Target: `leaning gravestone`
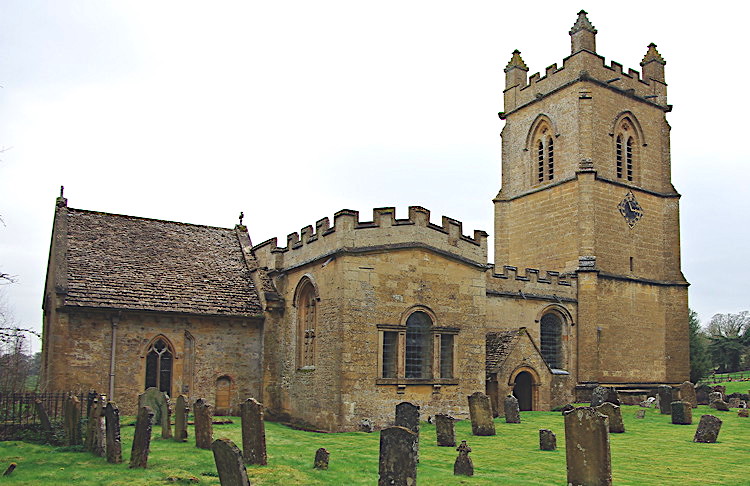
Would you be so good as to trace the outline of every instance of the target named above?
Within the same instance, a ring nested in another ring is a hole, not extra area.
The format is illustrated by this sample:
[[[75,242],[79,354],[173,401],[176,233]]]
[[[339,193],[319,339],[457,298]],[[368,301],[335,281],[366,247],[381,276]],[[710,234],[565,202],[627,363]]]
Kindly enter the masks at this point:
[[[496,434],[489,397],[483,393],[476,392],[468,397],[469,409],[472,425],[472,434],[479,436],[492,436]]]
[[[106,447],[106,458],[108,463],[118,464],[122,462],[120,431],[119,409],[113,402],[109,402],[106,406],[104,411],[105,417]]]
[[[468,446],[466,440],[463,440],[456,450],[459,452],[454,464],[454,475],[473,476],[474,472],[473,463],[469,455],[472,449]]]
[[[676,401],[671,403],[671,410],[672,424],[685,425],[692,425],[692,403],[685,401]]]
[[[241,403],[241,419],[243,454],[243,458],[246,464],[261,465],[267,465],[267,456],[265,434],[263,406],[253,398],[248,398],[245,402]]]
[[[741,404],[741,402],[740,398],[739,398],[734,397],[729,399],[728,404],[729,408],[740,408]]]
[[[87,435],[85,445],[87,450],[100,457],[104,457],[105,453],[105,439],[104,408],[104,397],[94,397],[89,411],[89,415],[87,425]]]
[[[199,398],[194,404],[194,432],[196,439],[196,447],[203,449],[210,449],[213,441],[212,420],[212,407],[201,398]]]
[[[80,423],[81,419],[80,400],[76,397],[70,394],[63,403],[63,420],[67,446],[81,445],[82,441]]]
[[[43,402],[39,399],[35,399],[35,407],[37,414],[39,417],[41,426],[44,431],[48,432],[52,430],[52,428],[50,420],[46,410],[43,405]]]
[[[594,408],[606,402],[612,403],[616,405],[620,405],[620,400],[616,388],[612,387],[597,386],[592,392],[591,408]]]
[[[711,443],[715,443],[717,439],[722,423],[720,419],[711,415],[703,415],[700,421],[692,442]]]
[[[680,400],[690,403],[692,408],[697,408],[698,403],[696,393],[696,389],[694,384],[689,381],[685,381],[680,385],[679,390]]]
[[[248,478],[246,469],[243,462],[241,453],[235,444],[229,439],[222,438],[214,441],[211,447],[214,457],[220,483],[223,486],[250,486],[250,482]]]
[[[325,448],[319,448],[316,452],[314,462],[314,469],[327,470],[329,466],[329,462],[330,454]]]
[[[146,468],[150,449],[150,443],[152,428],[153,412],[148,406],[144,406],[139,409],[137,417],[135,432],[131,452],[129,468]]]
[[[659,403],[660,414],[671,414],[671,410],[670,406],[673,399],[673,390],[671,386],[665,385],[661,385],[658,387]]]
[[[171,419],[170,402],[169,397],[166,392],[160,392],[156,387],[151,387],[146,389],[143,393],[139,395],[139,407],[147,406],[151,408],[154,414],[153,423],[161,425],[162,431],[162,438],[171,438]]]
[[[435,428],[436,426],[437,446],[444,446],[455,447],[456,444],[455,439],[455,418],[449,415],[443,414],[437,414],[434,418]]]
[[[566,413],[564,418],[565,424],[566,457],[567,467],[567,478],[568,484],[579,485],[611,485],[612,481],[608,418],[589,407],[581,407]]]
[[[625,430],[620,406],[607,402],[606,402],[594,408],[597,412],[608,417],[609,427],[609,433],[624,433]]]
[[[173,439],[179,442],[186,442],[188,435],[187,424],[188,420],[189,408],[186,396],[181,394],[177,397],[175,408],[175,427]]]
[[[378,486],[406,486],[416,485],[417,465],[417,435],[409,429],[397,426],[382,429],[380,438],[379,477]]]
[[[552,451],[556,450],[556,436],[554,432],[548,429],[539,429],[539,438],[540,450],[547,451]]]
[[[504,407],[505,419],[506,423],[521,423],[519,404],[517,398],[512,395],[508,395],[504,400]]]
[[[720,411],[729,411],[729,406],[724,400],[718,399],[720,400],[715,400],[710,403],[709,407]]]

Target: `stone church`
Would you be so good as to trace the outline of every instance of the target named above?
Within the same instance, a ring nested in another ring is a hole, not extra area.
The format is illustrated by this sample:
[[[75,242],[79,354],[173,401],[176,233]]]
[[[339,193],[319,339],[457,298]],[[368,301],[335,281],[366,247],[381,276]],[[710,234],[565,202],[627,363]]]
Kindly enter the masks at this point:
[[[494,201],[494,264],[488,263],[487,232],[464,235],[461,222],[447,217],[435,225],[428,210],[414,205],[400,219],[393,208],[375,208],[371,216],[345,209],[289,235],[281,247],[275,238],[253,246],[246,227],[218,228],[70,208],[62,195],[57,199],[43,305],[44,313],[42,386],[48,390],[94,389],[107,394],[127,413],[135,412],[137,394],[149,386],[213,403],[219,413],[232,413],[247,396],[261,400],[270,416],[320,430],[356,430],[364,419],[379,427],[391,422],[395,403],[416,402],[425,414],[448,413],[461,418],[468,416],[467,396],[478,390],[489,394],[495,407],[504,396],[514,393],[524,410],[546,410],[587,397],[596,384],[611,385],[634,397],[661,384],[680,384],[689,374],[687,283],[680,270],[679,196],[671,182],[669,113],[663,59],[653,44],[648,46],[640,72],[606,60],[596,52],[596,30],[582,10],[571,30],[571,56],[532,76],[517,50],[505,69],[501,187]]]

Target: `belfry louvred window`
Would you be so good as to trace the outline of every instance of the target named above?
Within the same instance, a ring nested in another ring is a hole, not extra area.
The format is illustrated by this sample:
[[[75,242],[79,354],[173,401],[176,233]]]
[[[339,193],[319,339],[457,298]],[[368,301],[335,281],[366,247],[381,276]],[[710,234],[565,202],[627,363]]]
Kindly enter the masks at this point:
[[[533,145],[527,148],[533,153],[532,165],[533,175],[533,183],[537,184],[547,182],[554,180],[555,174],[555,141],[549,120],[544,116],[541,121],[535,122],[531,129],[533,131],[532,135]]]
[[[615,147],[615,174],[616,178],[630,182],[636,181],[637,161],[638,133],[639,133],[631,116],[626,116],[616,124]]]

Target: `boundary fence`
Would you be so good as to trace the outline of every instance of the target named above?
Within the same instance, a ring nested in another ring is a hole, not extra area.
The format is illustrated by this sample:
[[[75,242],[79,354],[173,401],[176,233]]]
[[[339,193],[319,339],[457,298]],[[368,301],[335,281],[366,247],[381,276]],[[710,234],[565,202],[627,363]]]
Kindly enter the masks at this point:
[[[27,425],[40,423],[40,419],[35,402],[39,401],[46,412],[51,422],[63,422],[63,404],[68,396],[73,395],[79,399],[79,405],[82,418],[87,418],[92,399],[97,396],[95,392],[52,392],[48,393],[26,392],[8,393],[0,391],[0,425]]]

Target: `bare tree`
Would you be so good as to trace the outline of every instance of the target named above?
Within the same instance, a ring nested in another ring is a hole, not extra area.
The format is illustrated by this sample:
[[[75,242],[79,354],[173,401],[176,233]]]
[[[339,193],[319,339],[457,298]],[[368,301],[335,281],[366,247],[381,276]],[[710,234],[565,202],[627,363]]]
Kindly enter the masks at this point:
[[[750,311],[743,311],[736,314],[726,313],[728,314],[715,314],[711,319],[707,327],[708,334],[714,337],[725,337],[730,338],[742,336],[750,327]]]

